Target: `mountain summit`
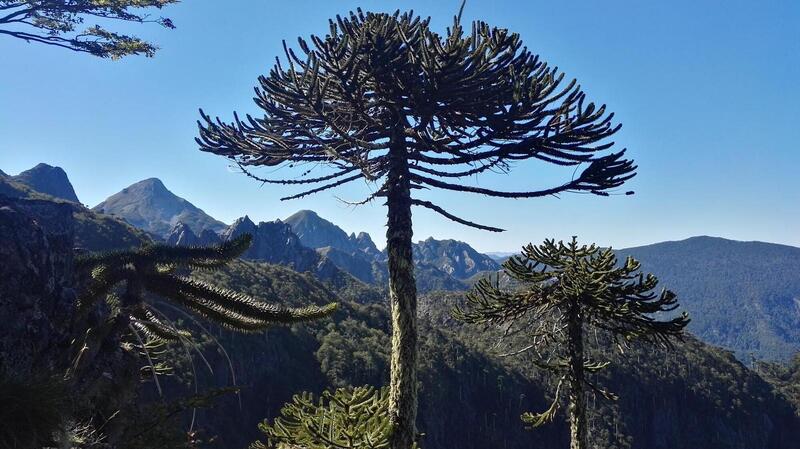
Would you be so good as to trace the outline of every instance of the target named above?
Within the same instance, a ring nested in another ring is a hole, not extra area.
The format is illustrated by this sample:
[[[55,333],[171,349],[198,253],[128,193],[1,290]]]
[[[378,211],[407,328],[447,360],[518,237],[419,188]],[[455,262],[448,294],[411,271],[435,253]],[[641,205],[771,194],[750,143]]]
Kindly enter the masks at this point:
[[[79,200],[67,175],[61,167],[51,166],[45,163],[41,163],[30,169],[22,172],[16,176],[11,177],[13,180],[25,185],[38,192],[43,193],[61,199],[73,202],[79,203]]]
[[[316,212],[309,210],[300,210],[283,221],[290,225],[293,231],[300,239],[304,246],[317,249],[330,247],[350,255],[366,256],[366,259],[373,260],[383,259],[382,254],[378,249],[367,233],[362,232],[357,235],[353,234],[347,235],[341,228],[329,221],[319,216]]]
[[[158,178],[149,178],[134,184],[111,196],[92,209],[104,213],[119,216],[129,223],[139,228],[162,237],[167,237],[178,223],[182,223],[189,227],[195,235],[200,235],[206,228],[218,233],[225,229],[226,225],[210,216],[186,200],[169,191]]]
[[[478,252],[467,243],[451,239],[437,240],[432,237],[412,245],[415,261],[422,263],[427,263],[435,266],[441,270],[457,279],[466,279],[484,271],[496,271],[500,269],[500,265],[489,256]]]

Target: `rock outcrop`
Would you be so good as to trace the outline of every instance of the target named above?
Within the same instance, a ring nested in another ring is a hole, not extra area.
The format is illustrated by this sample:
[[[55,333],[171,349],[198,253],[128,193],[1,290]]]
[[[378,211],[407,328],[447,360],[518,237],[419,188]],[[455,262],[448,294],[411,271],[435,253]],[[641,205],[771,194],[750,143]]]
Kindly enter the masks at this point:
[[[257,226],[247,215],[238,219],[221,234],[222,239],[226,241],[246,233],[253,235],[253,242],[251,246],[241,257],[245,259],[268,262],[287,266],[299,272],[310,271],[325,281],[339,275],[341,270],[330,260],[320,255],[314,250],[303,245],[299,238],[288,224],[278,220],[270,222],[260,222]]]
[[[69,325],[76,296],[71,286],[73,227],[71,206],[47,201],[12,199],[0,197],[0,318],[3,324],[0,328],[0,366],[3,372],[21,376],[43,373],[54,373],[66,366],[65,349],[70,345]]]
[[[204,229],[199,235],[195,234],[189,226],[182,222],[179,222],[170,232],[165,239],[166,243],[175,246],[207,246],[216,244],[222,241],[220,236],[208,229]]]
[[[483,271],[495,271],[500,269],[500,265],[492,258],[475,250],[469,244],[455,240],[438,240],[429,238],[413,245],[413,252],[416,263],[429,264],[434,266],[457,279],[465,280]]]
[[[67,175],[62,168],[40,163],[34,167],[10,178],[29,187],[38,192],[46,194],[53,197],[69,201],[79,203],[79,200]]]

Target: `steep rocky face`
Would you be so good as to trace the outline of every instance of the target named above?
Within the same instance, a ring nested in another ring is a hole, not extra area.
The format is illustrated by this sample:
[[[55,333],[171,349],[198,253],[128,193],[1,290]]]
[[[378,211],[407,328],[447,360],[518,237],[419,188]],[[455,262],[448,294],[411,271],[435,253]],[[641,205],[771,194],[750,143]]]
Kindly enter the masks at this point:
[[[214,245],[220,242],[221,240],[220,236],[214,232],[208,229],[204,229],[199,235],[195,234],[189,226],[183,222],[179,222],[170,232],[165,239],[165,242],[170,245],[179,246],[205,246]]]
[[[354,244],[357,250],[374,260],[384,260],[384,255],[377,247],[367,232],[361,232],[357,235],[351,234],[349,238]]]
[[[261,222],[257,225],[246,216],[237,220],[220,234],[223,240],[229,240],[249,232],[253,237],[253,242],[251,246],[241,257],[245,259],[261,261],[287,266],[299,272],[311,271],[322,279],[329,279],[338,275],[341,271],[333,262],[321,256],[314,250],[303,245],[298,237],[292,230],[291,226],[278,220],[271,222]]]
[[[385,271],[385,264],[382,265],[377,262],[371,262],[365,258],[350,254],[332,247],[324,247],[316,250],[321,256],[331,261],[338,267],[365,283],[372,284],[381,283],[387,276],[381,272]]]
[[[0,198],[0,318],[3,324],[0,328],[0,366],[5,372],[20,376],[38,373],[53,373],[64,368],[67,361],[63,354],[71,341],[68,332],[75,298],[75,294],[70,285],[71,278],[73,229],[72,218],[72,209],[69,205],[43,201]]]
[[[290,225],[293,231],[300,239],[303,244],[310,248],[321,248],[330,247],[348,254],[355,255],[371,260],[380,260],[385,257],[378,249],[367,233],[362,232],[357,235],[353,234],[348,235],[340,228],[331,222],[320,217],[316,212],[308,210],[302,210],[287,218],[284,222]]]
[[[61,199],[78,203],[79,200],[66,174],[62,168],[40,163],[34,167],[15,176],[12,179],[25,185],[38,192],[43,193]]]
[[[495,271],[500,269],[500,265],[489,256],[479,253],[466,243],[454,240],[436,240],[432,238],[413,244],[414,259],[418,263],[424,263],[433,265],[448,274],[458,279],[465,279],[484,271]]]
[[[204,246],[215,245],[221,242],[220,236],[215,232],[209,229],[204,229],[198,237],[199,239],[199,245]]]
[[[183,222],[179,222],[170,232],[165,239],[165,242],[170,245],[179,246],[205,246],[214,245],[220,242],[221,240],[220,236],[208,229],[204,229],[199,235],[195,234],[189,226]]]
[[[211,217],[188,201],[170,192],[158,178],[151,178],[136,183],[111,196],[92,209],[96,211],[117,216],[131,224],[143,230],[165,238],[178,223],[185,223],[195,235],[199,235],[204,229],[209,229],[218,233],[226,228],[225,224]]]

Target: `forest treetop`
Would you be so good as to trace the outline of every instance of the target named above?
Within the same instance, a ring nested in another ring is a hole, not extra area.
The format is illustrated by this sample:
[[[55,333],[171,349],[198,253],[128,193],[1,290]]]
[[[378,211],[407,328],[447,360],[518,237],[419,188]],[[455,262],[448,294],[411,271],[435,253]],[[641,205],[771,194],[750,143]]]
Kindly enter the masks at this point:
[[[440,189],[509,198],[528,198],[572,192],[606,195],[636,174],[633,162],[624,158],[625,150],[609,151],[615,143],[608,139],[619,129],[605,107],[589,102],[575,79],[566,83],[564,75],[524,47],[518,34],[477,21],[466,31],[457,17],[443,36],[430,29],[430,18],[423,19],[411,12],[389,14],[358,11],[330,20],[328,35],[299,38],[297,51],[284,43],[285,61],[278,59],[268,75],[259,77],[255,101],[265,114],[262,118],[236,115],[232,124],[213,119],[201,111],[199,145],[202,150],[229,157],[251,176],[265,183],[312,186],[307,190],[282,199],[298,198],[361,179],[375,183],[378,187],[364,202],[386,195],[394,145],[408,168],[412,189]],[[458,179],[490,171],[508,172],[514,163],[531,159],[577,168],[571,179],[555,187],[523,191],[500,191],[460,183]],[[285,166],[305,168],[298,178],[265,179],[248,172],[248,166]],[[461,220],[431,202],[413,199],[412,204],[432,209],[460,223],[494,231],[501,230]],[[311,176],[318,165],[325,165],[329,171]]]
[[[163,17],[151,18],[147,10],[160,9],[179,0],[0,0],[0,34],[38,43],[64,48],[78,52],[88,53],[103,58],[118,59],[125,56],[143,54],[151,58],[159,48],[153,44],[135,36],[117,33],[97,24],[78,30],[85,20],[114,21],[141,23],[156,23],[166,28],[176,28],[171,20]]]

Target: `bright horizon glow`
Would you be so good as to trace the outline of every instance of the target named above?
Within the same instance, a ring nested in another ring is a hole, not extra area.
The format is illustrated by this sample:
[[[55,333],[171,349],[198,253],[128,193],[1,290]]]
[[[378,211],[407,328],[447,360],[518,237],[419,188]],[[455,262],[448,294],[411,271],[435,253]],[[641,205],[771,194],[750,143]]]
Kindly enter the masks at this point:
[[[547,62],[579,80],[591,101],[606,104],[624,126],[615,139],[639,165],[638,176],[622,188],[637,195],[604,197],[567,194],[558,199],[503,200],[456,193],[425,193],[463,218],[509,229],[501,235],[467,228],[415,207],[415,242],[431,236],[466,241],[480,251],[513,252],[527,242],[578,235],[581,241],[622,248],[700,235],[800,245],[800,126],[796,125],[800,95],[800,3],[786,0],[763,4],[741,1],[614,2],[575,1],[566,9],[541,2],[468,0],[463,20],[481,19],[521,34],[524,43]],[[328,18],[356,9],[392,11],[399,6],[433,18],[433,27],[443,32],[461,2],[384,1],[276,2],[237,0],[223,3],[187,1],[160,11],[178,26],[172,31],[153,26],[124,26],[128,30],[155,42],[162,48],[154,59],[132,57],[115,62],[0,36],[0,169],[12,175],[42,162],[64,167],[81,201],[93,206],[132,183],[156,176],[167,188],[226,224],[245,214],[257,222],[284,218],[301,209],[310,209],[349,232],[367,231],[379,247],[385,246],[385,208],[379,203],[353,208],[335,199],[359,200],[369,188],[358,184],[299,200],[280,203],[277,198],[298,190],[260,184],[230,170],[225,159],[196,150],[198,108],[230,120],[233,111],[259,113],[251,99],[257,76],[267,72],[281,51],[281,38],[293,45],[297,36],[325,33]],[[476,184],[509,189],[545,187],[564,179],[537,163],[518,165],[509,175],[478,178]]]

